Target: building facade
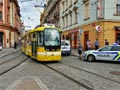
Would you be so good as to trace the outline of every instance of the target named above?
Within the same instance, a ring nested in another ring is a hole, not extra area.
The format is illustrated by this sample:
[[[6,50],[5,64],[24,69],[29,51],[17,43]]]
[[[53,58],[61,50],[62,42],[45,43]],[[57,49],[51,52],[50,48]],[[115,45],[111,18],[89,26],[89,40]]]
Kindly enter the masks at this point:
[[[47,2],[47,6],[45,8],[43,14],[44,12],[44,18],[45,16],[44,21],[44,23],[48,22],[46,23],[51,23],[55,24],[56,27],[60,27],[59,20],[60,22],[59,17],[59,11],[60,13],[59,9],[60,11],[59,7],[60,3],[59,5],[60,1],[61,0],[48,0]]]
[[[69,37],[72,43],[71,43],[73,48],[77,48],[77,43],[80,39],[81,41],[83,46],[86,51],[86,44],[87,40],[91,40],[92,42],[92,47],[94,50],[94,43],[97,38],[99,42],[99,47],[100,47],[104,46],[104,42],[106,38],[108,40],[110,44],[112,44],[117,41],[120,42],[120,0],[109,0],[109,3],[108,0],[68,0],[70,2],[67,2],[67,0],[62,0],[61,1],[61,7],[60,7],[62,10],[60,16],[61,17],[60,21],[64,32],[63,33],[63,38]]]
[[[98,39],[99,43],[99,47],[105,46],[104,45],[105,39],[107,39],[108,40],[110,44],[112,44],[117,41],[120,42],[120,0],[58,0],[59,2],[59,25],[63,32],[62,33],[62,39],[69,39],[71,43],[72,48],[77,48],[78,46],[78,41],[80,40],[85,51],[86,49],[86,44],[87,40],[91,40],[93,49],[95,48],[94,45],[95,40]],[[55,12],[52,10],[55,10],[54,7],[56,3],[49,4],[48,2],[47,7],[48,7],[46,11],[45,12],[49,16],[45,16],[46,19],[48,20],[52,20],[53,24],[55,20],[54,16],[47,12]],[[50,2],[55,2],[55,0],[50,0]],[[51,10],[53,11],[50,11]]]
[[[21,31],[21,27],[22,23],[21,25],[20,14],[20,10],[17,0],[0,0],[0,41],[2,44],[4,49],[5,48],[9,48],[14,46],[14,44],[15,40],[17,42],[19,39]]]
[[[62,39],[67,39],[68,40],[69,38],[72,48],[77,48],[77,44],[78,38],[79,26],[77,18],[78,20],[78,5],[77,7],[78,0],[61,0],[60,7],[60,26],[62,29],[63,30],[62,35]]]

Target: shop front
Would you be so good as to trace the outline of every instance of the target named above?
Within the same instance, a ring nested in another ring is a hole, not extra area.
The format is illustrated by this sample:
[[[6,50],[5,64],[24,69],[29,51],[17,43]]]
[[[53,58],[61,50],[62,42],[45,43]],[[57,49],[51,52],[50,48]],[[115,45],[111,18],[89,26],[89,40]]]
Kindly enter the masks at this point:
[[[69,33],[69,37],[71,37],[70,40],[72,48],[77,49],[78,45],[79,35],[79,28],[76,28],[72,30],[69,30],[68,35]]]

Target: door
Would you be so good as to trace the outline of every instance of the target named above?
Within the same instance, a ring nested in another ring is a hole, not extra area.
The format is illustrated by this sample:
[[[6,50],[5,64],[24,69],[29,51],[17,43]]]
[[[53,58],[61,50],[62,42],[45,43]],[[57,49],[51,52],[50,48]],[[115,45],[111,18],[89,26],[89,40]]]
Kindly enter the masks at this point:
[[[3,45],[3,32],[0,32],[0,41]]]
[[[89,38],[88,35],[89,35],[89,31],[85,31],[84,34],[84,50],[87,50],[87,44],[86,43]]]
[[[112,46],[106,46],[102,48],[97,52],[97,59],[100,60],[112,60],[114,54],[112,50],[111,52]]]
[[[37,55],[37,33],[34,32],[32,35],[32,56],[36,57]]]
[[[116,40],[120,46],[120,33],[117,33],[116,38]]]

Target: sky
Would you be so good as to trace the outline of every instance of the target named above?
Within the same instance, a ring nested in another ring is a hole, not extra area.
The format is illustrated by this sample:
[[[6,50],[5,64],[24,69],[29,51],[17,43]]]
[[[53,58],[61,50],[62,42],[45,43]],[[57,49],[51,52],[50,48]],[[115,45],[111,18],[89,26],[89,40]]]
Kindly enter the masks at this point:
[[[42,7],[35,8],[35,5],[45,6],[44,5],[46,2],[46,0],[18,0],[18,5],[19,3],[20,9],[21,19],[25,27],[25,30],[29,30],[40,24],[40,12],[43,12],[44,8]]]

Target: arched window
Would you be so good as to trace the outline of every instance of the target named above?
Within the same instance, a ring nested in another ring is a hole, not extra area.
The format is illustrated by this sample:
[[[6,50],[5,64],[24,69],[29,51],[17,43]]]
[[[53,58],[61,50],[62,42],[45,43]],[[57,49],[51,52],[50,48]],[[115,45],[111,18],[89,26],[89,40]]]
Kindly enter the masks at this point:
[[[2,21],[2,12],[0,10],[0,21]]]

